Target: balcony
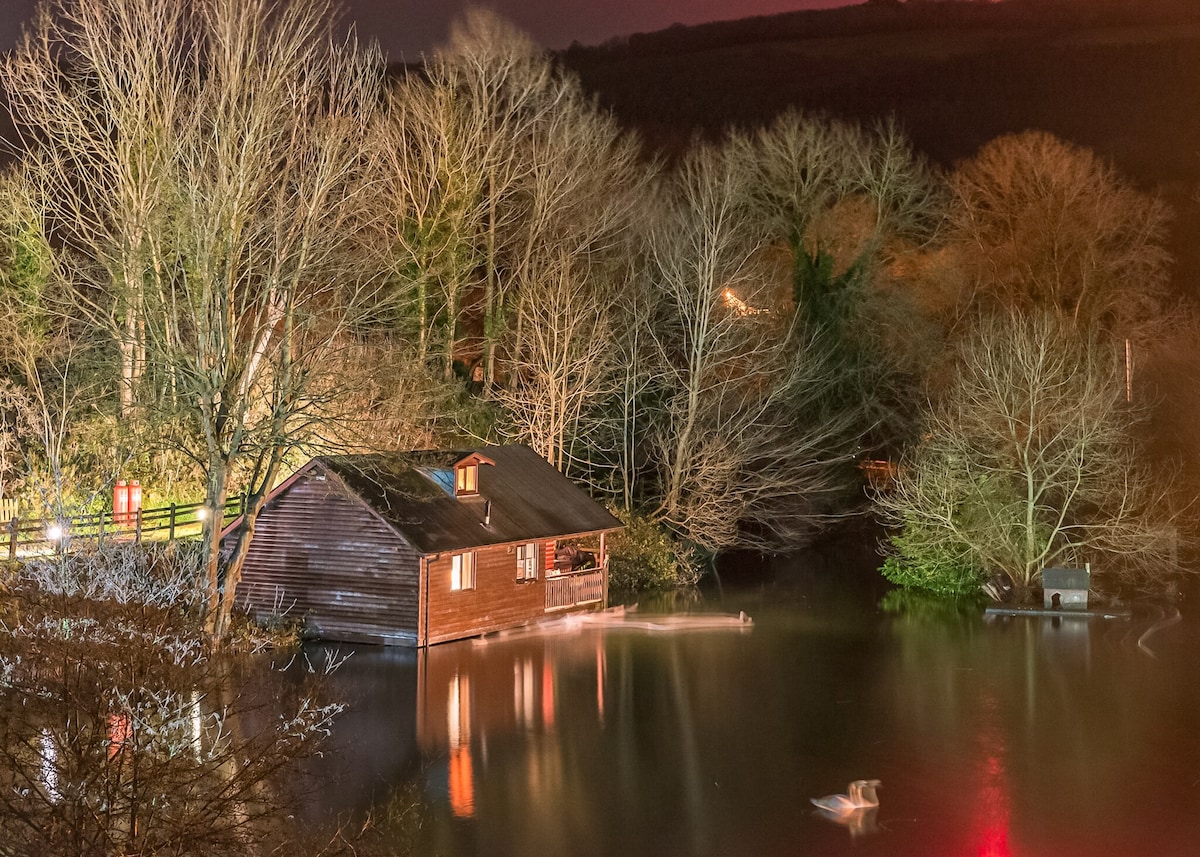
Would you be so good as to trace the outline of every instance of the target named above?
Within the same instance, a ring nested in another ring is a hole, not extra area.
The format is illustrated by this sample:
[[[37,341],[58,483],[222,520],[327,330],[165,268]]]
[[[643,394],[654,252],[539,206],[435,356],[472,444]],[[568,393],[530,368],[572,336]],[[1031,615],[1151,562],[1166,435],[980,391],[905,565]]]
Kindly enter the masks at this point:
[[[604,603],[606,575],[604,567],[593,567],[547,576],[545,590],[545,612],[570,609],[584,605]]]

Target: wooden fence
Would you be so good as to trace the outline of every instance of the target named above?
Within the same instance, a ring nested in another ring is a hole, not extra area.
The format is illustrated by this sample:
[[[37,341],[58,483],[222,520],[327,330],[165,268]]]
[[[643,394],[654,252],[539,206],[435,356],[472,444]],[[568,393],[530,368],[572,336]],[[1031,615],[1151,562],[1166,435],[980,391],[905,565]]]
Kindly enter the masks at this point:
[[[170,541],[199,536],[208,511],[202,502],[187,504],[178,504],[126,513],[103,512],[60,519],[9,517],[4,529],[7,534],[9,559],[64,551],[88,544],[97,544],[109,540],[140,542],[144,540]],[[245,504],[244,495],[226,501],[222,516],[222,526],[241,514]]]
[[[559,575],[547,576],[545,591],[545,612],[576,607],[584,604],[601,602],[604,597],[604,570],[594,568]]]

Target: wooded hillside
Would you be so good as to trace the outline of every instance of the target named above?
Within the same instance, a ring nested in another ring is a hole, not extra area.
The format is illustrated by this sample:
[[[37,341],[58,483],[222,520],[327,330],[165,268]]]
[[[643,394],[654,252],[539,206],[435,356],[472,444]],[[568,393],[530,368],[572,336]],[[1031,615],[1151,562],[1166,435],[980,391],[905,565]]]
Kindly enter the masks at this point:
[[[1200,167],[1200,7],[1177,0],[1100,2],[1009,0],[1001,3],[875,2],[840,9],[803,12],[670,29],[596,47],[574,46],[563,54],[564,61],[622,122],[643,132],[651,146],[675,151],[696,132],[714,136],[727,126],[762,126],[790,105],[856,121],[894,114],[920,151],[947,167],[1004,133],[1043,129],[1097,152],[1148,189],[1159,189],[1176,212],[1173,249],[1179,263],[1175,280],[1181,292],[1196,296],[1200,257],[1191,239],[1200,229],[1200,210],[1195,203]]]

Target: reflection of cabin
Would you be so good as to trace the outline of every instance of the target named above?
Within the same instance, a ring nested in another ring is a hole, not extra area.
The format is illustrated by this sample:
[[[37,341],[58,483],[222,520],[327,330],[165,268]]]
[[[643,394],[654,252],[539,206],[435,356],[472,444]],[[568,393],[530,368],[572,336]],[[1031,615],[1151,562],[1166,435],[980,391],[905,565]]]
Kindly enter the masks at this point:
[[[552,640],[542,635],[517,633],[482,645],[433,647],[418,658],[417,742],[430,764],[431,779],[440,782],[454,817],[474,816],[477,793],[489,786],[514,796],[529,786],[519,773],[500,781],[482,776],[489,762],[494,765],[509,748],[520,748],[523,742],[511,740],[516,736],[552,736],[593,719],[604,723],[608,664],[606,637],[601,633]],[[544,797],[556,786],[535,774],[537,794]],[[539,764],[517,765],[519,771],[541,771]]]
[[[1049,609],[1087,609],[1090,584],[1090,573],[1089,569],[1071,568],[1045,568],[1042,572],[1042,581],[1044,596],[1044,608]]]
[[[607,597],[605,535],[622,524],[528,447],[513,445],[454,452],[431,451],[315,458],[272,492],[259,518],[236,597],[259,620],[283,613],[302,620],[310,634],[324,639],[422,646],[517,626],[549,613],[603,607]],[[224,537],[230,541],[241,519],[230,525]]]

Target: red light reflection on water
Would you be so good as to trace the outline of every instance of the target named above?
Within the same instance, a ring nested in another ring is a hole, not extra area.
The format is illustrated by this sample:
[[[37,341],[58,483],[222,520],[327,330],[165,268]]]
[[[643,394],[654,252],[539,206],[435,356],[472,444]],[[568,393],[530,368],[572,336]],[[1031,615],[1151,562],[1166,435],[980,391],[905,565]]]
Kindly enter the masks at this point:
[[[980,857],[1012,857],[1009,835],[1011,820],[1011,804],[1010,785],[1006,766],[1007,746],[1003,725],[1000,721],[996,699],[989,695],[982,700],[981,720],[977,733],[977,741],[980,757],[977,773],[977,798],[974,804],[976,808],[972,824],[971,841],[978,844],[973,852]]]

